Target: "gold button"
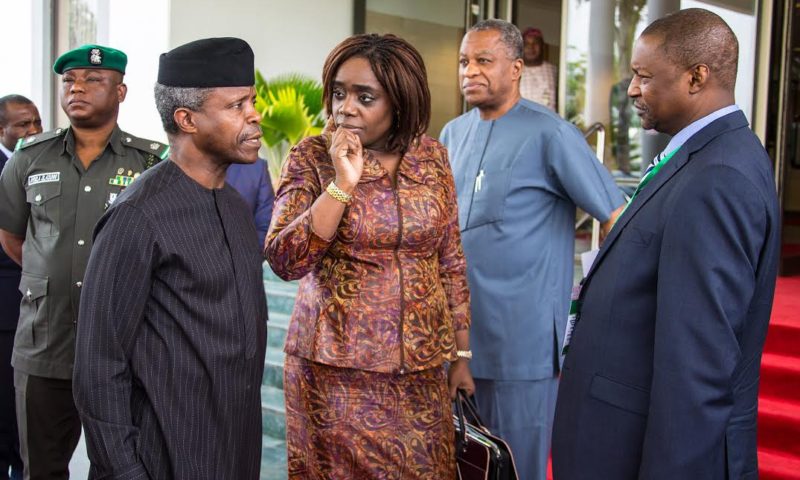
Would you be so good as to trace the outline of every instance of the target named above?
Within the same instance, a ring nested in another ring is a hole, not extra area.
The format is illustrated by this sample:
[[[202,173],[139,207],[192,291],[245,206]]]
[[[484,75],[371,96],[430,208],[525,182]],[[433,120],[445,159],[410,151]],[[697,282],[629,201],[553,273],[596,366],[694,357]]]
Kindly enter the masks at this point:
[[[34,199],[35,199],[36,203],[37,202],[41,201],[42,197],[40,194],[37,194]]]
[[[88,185],[84,187],[84,191],[87,192],[91,192],[92,188],[92,187]]]
[[[85,243],[85,241],[81,239],[76,243],[80,246],[83,246]]]
[[[82,283],[83,282],[79,281],[75,283],[76,287],[80,288],[82,287]]]

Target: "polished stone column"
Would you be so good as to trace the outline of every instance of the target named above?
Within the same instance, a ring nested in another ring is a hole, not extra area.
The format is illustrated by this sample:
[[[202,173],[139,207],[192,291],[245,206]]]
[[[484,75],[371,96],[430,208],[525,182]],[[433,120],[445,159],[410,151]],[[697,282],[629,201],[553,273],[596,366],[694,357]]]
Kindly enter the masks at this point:
[[[659,154],[666,146],[669,142],[671,136],[653,131],[642,132],[641,137],[642,173],[655,156]],[[647,4],[647,18],[648,24],[670,13],[680,10],[680,0],[649,0]]]
[[[589,37],[590,41],[586,85],[586,104],[585,118],[587,127],[596,122],[601,122],[608,130],[610,126],[609,93],[614,83],[614,28],[616,0],[591,0],[590,11]]]

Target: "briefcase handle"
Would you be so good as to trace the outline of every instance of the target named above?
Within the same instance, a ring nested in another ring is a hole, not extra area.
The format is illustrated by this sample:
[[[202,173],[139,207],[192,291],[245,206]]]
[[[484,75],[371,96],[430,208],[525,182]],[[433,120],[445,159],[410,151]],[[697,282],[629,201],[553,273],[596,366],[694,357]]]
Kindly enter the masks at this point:
[[[478,413],[477,408],[472,399],[472,397],[467,396],[466,392],[459,389],[457,392],[456,407],[457,411],[465,412],[471,419],[470,423],[475,427],[487,434],[492,434],[485,425]]]
[[[458,389],[458,395],[454,403],[455,404],[456,416],[458,420],[458,424],[459,428],[457,433],[456,442],[456,449],[462,453],[467,451],[467,433],[466,422],[464,414],[464,411],[461,399],[463,395],[462,391]]]

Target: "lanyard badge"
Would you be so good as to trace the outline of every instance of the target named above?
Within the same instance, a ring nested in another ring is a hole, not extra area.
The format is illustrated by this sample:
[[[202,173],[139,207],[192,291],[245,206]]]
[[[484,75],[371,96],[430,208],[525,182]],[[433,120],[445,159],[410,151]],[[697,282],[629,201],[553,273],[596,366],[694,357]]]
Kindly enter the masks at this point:
[[[573,331],[580,318],[580,314],[582,303],[580,297],[582,286],[582,282],[581,284],[573,286],[571,296],[570,309],[567,323],[564,338],[561,354],[566,355],[568,351]]]

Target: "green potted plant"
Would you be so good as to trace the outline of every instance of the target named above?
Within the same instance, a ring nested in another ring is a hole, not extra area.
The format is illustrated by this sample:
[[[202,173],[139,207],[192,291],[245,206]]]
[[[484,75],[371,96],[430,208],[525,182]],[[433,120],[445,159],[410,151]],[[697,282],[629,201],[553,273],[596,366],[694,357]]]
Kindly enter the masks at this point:
[[[320,134],[324,126],[325,120],[323,116],[322,87],[319,82],[309,77],[294,73],[277,76],[267,81],[257,69],[255,86],[257,95],[255,108],[262,116],[261,125],[263,134],[262,141],[265,147],[268,168],[273,185],[276,189],[283,162],[290,149],[305,137]]]

